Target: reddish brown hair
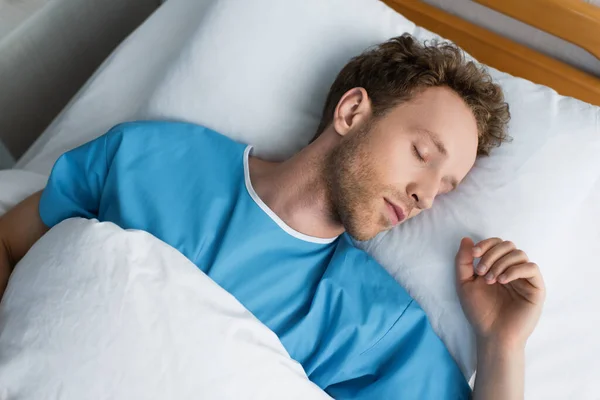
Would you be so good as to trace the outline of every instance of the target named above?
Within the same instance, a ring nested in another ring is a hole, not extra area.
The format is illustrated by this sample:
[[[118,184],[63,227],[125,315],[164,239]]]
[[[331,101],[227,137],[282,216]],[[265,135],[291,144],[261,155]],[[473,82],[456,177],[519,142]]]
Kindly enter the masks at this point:
[[[481,66],[472,61],[468,61],[458,47],[448,42],[439,42],[435,41],[423,44],[407,33],[379,45],[354,58],[342,69],[330,89],[315,138],[319,136],[332,122],[335,109],[342,96],[349,90],[356,87],[361,87],[365,89],[371,101],[373,117],[378,118],[395,106],[409,99],[421,90],[429,87],[446,86],[455,91],[471,109],[476,119],[479,134],[478,155],[488,155],[491,148],[496,147],[508,139],[506,127],[510,117],[509,109],[499,85],[495,84],[487,71]]]

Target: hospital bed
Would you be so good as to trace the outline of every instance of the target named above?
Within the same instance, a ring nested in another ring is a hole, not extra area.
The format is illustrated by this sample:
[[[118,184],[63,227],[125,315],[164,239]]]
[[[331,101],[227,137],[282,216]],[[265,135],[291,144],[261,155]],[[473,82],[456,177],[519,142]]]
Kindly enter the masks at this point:
[[[307,143],[318,122],[320,109],[329,85],[339,68],[353,55],[392,36],[408,32],[422,40],[451,39],[476,60],[491,67],[492,76],[503,86],[513,115],[509,131],[514,140],[478,163],[460,190],[439,200],[434,210],[370,242],[360,243],[398,280],[423,307],[435,329],[470,380],[475,369],[472,334],[460,310],[453,287],[451,259],[461,235],[506,237],[519,243],[541,266],[549,291],[545,312],[527,348],[526,399],[600,399],[600,344],[593,337],[600,327],[597,253],[600,245],[600,79],[472,24],[418,0],[309,0],[300,2],[221,0],[169,0],[113,53],[51,125],[17,163],[14,171],[2,171],[0,183],[4,189],[0,205],[5,208],[42,186],[55,160],[65,151],[101,135],[117,122],[139,119],[185,120],[206,125],[235,139],[253,144],[259,156],[276,160],[288,157]],[[600,57],[600,8],[574,0],[542,0],[518,1],[478,0],[480,4],[520,20],[580,46],[596,57]]]

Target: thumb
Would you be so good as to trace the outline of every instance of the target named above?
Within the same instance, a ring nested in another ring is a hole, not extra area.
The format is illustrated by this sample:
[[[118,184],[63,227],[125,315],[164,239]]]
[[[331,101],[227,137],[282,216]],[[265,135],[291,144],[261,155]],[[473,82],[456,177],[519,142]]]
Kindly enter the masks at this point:
[[[473,253],[474,243],[472,239],[468,238],[463,238],[460,243],[460,247],[456,255],[456,261],[455,259],[457,282],[463,282],[471,279],[474,275],[474,270],[473,265],[474,257]]]

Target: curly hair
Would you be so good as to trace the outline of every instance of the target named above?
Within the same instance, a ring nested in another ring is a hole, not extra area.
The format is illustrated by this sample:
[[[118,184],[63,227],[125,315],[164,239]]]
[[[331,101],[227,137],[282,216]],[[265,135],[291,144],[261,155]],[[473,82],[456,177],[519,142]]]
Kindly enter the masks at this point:
[[[479,139],[477,151],[477,155],[487,155],[493,147],[497,147],[502,143],[509,140],[506,129],[510,116],[508,104],[504,101],[504,97],[501,87],[493,82],[488,72],[475,62],[466,60],[462,51],[452,43],[434,41],[422,44],[407,33],[374,47],[354,58],[341,70],[329,91],[315,139],[332,123],[334,112],[342,96],[349,90],[356,87],[363,87],[371,99],[372,115],[376,118],[383,116],[396,105],[409,100],[416,94],[429,87],[446,86],[458,94],[472,111],[476,119]]]

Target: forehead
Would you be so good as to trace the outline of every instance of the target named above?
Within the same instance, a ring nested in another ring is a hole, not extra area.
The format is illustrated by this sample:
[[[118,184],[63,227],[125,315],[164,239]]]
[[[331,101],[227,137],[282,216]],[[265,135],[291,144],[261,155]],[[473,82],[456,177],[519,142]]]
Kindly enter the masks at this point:
[[[391,127],[400,128],[404,133],[417,134],[427,131],[434,133],[447,149],[449,156],[468,158],[472,165],[476,158],[478,138],[477,122],[471,110],[457,93],[446,87],[434,87],[426,89],[415,95],[412,99],[397,106],[384,117],[386,124]]]

